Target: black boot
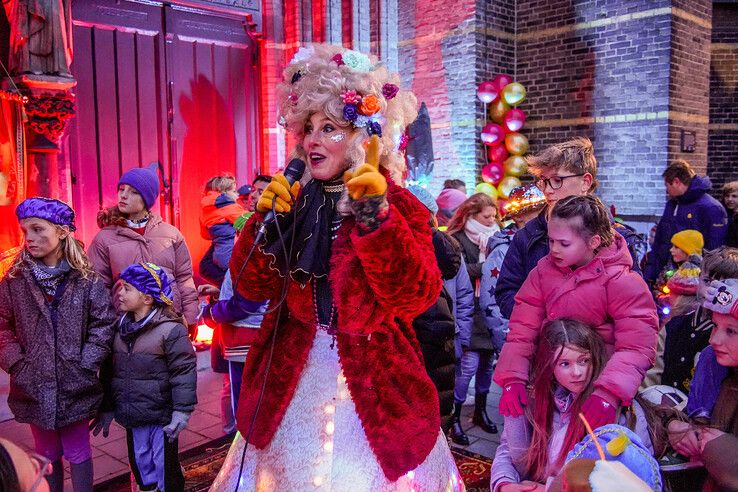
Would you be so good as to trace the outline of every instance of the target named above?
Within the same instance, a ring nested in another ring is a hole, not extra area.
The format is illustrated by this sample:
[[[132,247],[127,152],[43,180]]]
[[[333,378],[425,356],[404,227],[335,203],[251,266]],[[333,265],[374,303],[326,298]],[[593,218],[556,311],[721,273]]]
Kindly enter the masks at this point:
[[[63,492],[64,486],[64,472],[62,460],[61,458],[52,463],[52,473],[46,477],[51,492]]]
[[[466,446],[469,445],[469,438],[465,433],[461,425],[461,415],[462,403],[456,402],[455,401],[452,419],[451,423],[450,436],[453,442],[457,444]]]
[[[496,425],[489,417],[486,410],[487,398],[488,393],[476,393],[475,398],[475,410],[472,422],[486,432],[493,434],[497,434],[498,430]]]

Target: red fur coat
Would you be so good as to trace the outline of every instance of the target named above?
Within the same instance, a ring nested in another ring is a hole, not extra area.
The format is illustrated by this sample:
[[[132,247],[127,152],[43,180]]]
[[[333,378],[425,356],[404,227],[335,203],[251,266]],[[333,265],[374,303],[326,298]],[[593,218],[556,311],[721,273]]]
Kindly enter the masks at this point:
[[[411,328],[411,321],[436,301],[442,286],[433,248],[427,209],[406,190],[390,183],[387,196],[390,204],[389,215],[376,231],[360,236],[353,217],[345,218],[332,247],[329,279],[338,315],[337,348],[341,366],[367,438],[387,478],[393,481],[421,464],[434,446],[440,429],[438,394],[425,371],[417,341]],[[281,421],[297,387],[316,333],[312,287],[302,287],[291,279],[286,301],[287,311],[280,318],[265,394],[256,418],[250,442],[261,450],[269,444]],[[248,433],[263,381],[277,312],[266,316],[259,337],[247,356],[237,414],[238,429],[245,437]],[[280,296],[283,279],[268,266],[270,260],[257,248],[245,269],[237,286],[239,293],[248,299],[259,301],[271,299],[270,306],[275,305]],[[231,267],[231,272],[239,272],[253,241],[253,221],[244,231],[235,247]]]

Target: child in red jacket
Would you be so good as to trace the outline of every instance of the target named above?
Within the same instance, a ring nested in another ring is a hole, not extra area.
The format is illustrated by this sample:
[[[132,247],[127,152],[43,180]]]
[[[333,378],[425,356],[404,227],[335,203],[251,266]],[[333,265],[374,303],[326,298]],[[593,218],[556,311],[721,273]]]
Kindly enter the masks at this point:
[[[621,405],[628,405],[636,393],[646,371],[653,365],[658,331],[658,320],[654,302],[643,279],[632,271],[632,260],[624,239],[613,231],[607,211],[600,200],[592,196],[572,196],[559,201],[552,210],[548,228],[550,251],[530,273],[517,295],[509,326],[510,330],[495,371],[494,379],[503,389],[500,405],[500,413],[507,416],[519,416],[527,402],[525,387],[529,379],[530,362],[534,354],[541,328],[547,321],[560,318],[572,318],[593,327],[604,339],[609,359],[601,374],[594,383],[595,390],[582,406],[582,411],[594,428],[615,421],[616,408]]]

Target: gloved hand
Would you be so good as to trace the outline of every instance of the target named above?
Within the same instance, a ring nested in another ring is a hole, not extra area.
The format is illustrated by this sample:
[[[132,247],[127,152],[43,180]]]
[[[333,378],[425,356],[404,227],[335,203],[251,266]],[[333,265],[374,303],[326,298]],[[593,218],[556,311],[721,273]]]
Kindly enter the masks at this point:
[[[297,180],[291,187],[287,180],[281,172],[273,176],[272,180],[262,194],[257,203],[256,208],[257,212],[265,213],[272,210],[272,202],[275,196],[277,197],[273,207],[275,211],[281,213],[286,213],[290,212],[300,191],[300,184]]]
[[[722,314],[728,314],[738,318],[738,279],[726,279],[722,281],[714,280],[705,288],[703,306],[707,309]]]
[[[512,417],[517,417],[523,414],[523,407],[527,405],[527,392],[524,384],[520,383],[511,383],[504,386],[499,405],[499,411],[501,415]]]
[[[169,424],[163,428],[164,433],[168,436],[169,442],[173,442],[177,438],[181,431],[185,429],[188,423],[191,414],[185,412],[173,411],[171,420]]]
[[[581,413],[582,413],[593,430],[604,425],[615,423],[616,411],[616,407],[598,395],[591,394],[583,404],[581,408]]]
[[[107,438],[109,434],[109,430],[114,417],[114,412],[99,412],[90,424],[89,428],[94,436],[97,436],[102,430],[103,437]]]
[[[347,187],[349,196],[354,200],[358,200],[362,198],[382,197],[387,191],[387,182],[385,178],[379,171],[379,149],[380,141],[378,135],[373,135],[370,140],[367,149],[366,163],[361,165],[356,171],[346,171],[344,174],[344,182]]]

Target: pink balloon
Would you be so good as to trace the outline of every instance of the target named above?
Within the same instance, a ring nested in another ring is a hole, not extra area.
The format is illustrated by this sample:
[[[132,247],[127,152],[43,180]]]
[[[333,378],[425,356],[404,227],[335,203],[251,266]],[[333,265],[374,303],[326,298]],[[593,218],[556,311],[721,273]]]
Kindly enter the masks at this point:
[[[481,176],[484,182],[492,184],[493,186],[497,186],[501,181],[504,177],[504,169],[503,165],[499,162],[493,162],[484,166],[481,172]]]
[[[506,129],[510,132],[516,132],[520,130],[524,126],[526,118],[524,113],[521,109],[514,108],[505,113],[503,123]]]
[[[480,84],[477,91],[477,95],[480,101],[486,104],[488,104],[498,98],[501,89],[492,82],[490,81],[485,81]]]
[[[486,145],[491,146],[500,144],[504,140],[505,136],[505,132],[504,128],[497,124],[493,123],[488,123],[483,129],[481,135],[482,142]]]
[[[504,145],[500,144],[501,145],[492,146],[488,148],[488,158],[489,162],[496,162],[501,163],[505,161],[509,157],[509,153]]]
[[[508,75],[504,74],[500,74],[495,77],[492,82],[496,87],[499,94],[505,86],[513,82],[513,78]]]

